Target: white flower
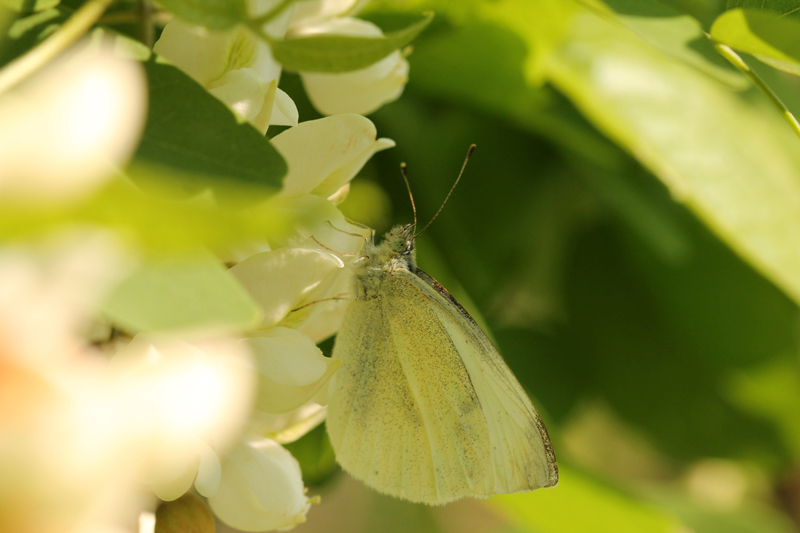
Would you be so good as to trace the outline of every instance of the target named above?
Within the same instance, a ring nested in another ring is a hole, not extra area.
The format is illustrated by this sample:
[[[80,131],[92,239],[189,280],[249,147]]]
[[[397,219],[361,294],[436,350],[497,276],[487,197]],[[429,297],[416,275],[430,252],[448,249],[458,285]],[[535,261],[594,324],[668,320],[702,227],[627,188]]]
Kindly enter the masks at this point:
[[[253,532],[288,528],[304,522],[311,503],[305,493],[299,465],[289,452],[269,438],[242,443],[229,451],[223,460],[222,475],[219,489],[215,495],[209,498],[209,504],[216,515],[227,524],[242,531]]]
[[[86,324],[92,306],[114,280],[124,275],[125,265],[117,259],[125,253],[108,235],[80,233],[38,246],[7,248],[0,255],[0,470],[0,491],[2,503],[0,531],[35,531],[43,533],[101,531],[139,506],[133,479],[138,463],[135,455],[129,454],[128,441],[117,432],[115,402],[109,402],[109,387],[103,376],[102,360],[80,341],[78,333]]]
[[[331,18],[339,16],[353,15],[369,2],[369,0],[308,0],[297,4],[292,19],[292,25],[297,26]]]
[[[341,73],[321,73],[301,72],[304,88],[315,108],[323,114],[332,115],[347,113],[370,114],[385,104],[395,100],[401,95],[408,80],[409,66],[400,51],[395,51],[376,63],[365,68],[354,71]],[[317,34],[344,35],[363,37],[383,37],[382,31],[372,23],[358,19],[347,17],[327,20],[314,24],[295,27],[290,32],[292,37]]]
[[[68,54],[10,92],[0,97],[0,196],[32,200],[68,200],[88,193],[109,178],[133,152],[144,124],[146,101],[146,89],[141,64],[113,56],[111,51],[101,48]]]
[[[283,132],[272,139],[273,144],[287,162],[289,169],[281,192],[282,196],[297,196],[305,194],[313,194],[324,197],[329,197],[353,178],[374,153],[395,146],[394,141],[384,138],[377,138],[376,126],[367,118],[354,114],[345,114],[311,121],[304,122]]]
[[[221,338],[186,341],[172,338],[151,338],[140,334],[114,356],[110,365],[110,379],[115,385],[123,410],[119,414],[125,421],[132,438],[140,441],[138,454],[145,459],[138,477],[155,487],[156,493],[164,500],[179,498],[197,478],[196,485],[201,494],[211,494],[217,489],[219,466],[214,450],[225,450],[241,432],[250,414],[255,386],[255,377],[247,348],[236,340]]]
[[[288,413],[304,405],[321,390],[341,364],[340,360],[326,358],[309,337],[295,330],[281,327],[273,327],[248,340],[254,355],[259,375],[259,387],[256,402],[257,409],[266,413],[275,414]]]
[[[269,125],[296,125],[298,118],[297,109],[290,97],[277,87],[282,67],[273,59],[267,44],[247,28],[238,27],[222,32],[212,32],[202,27],[191,25],[176,17],[167,24],[153,49],[185,72],[264,134]],[[282,37],[288,26],[291,13],[291,8],[264,27],[264,31],[277,38]],[[277,4],[277,0],[260,0],[251,3],[251,14],[256,15],[266,12]]]

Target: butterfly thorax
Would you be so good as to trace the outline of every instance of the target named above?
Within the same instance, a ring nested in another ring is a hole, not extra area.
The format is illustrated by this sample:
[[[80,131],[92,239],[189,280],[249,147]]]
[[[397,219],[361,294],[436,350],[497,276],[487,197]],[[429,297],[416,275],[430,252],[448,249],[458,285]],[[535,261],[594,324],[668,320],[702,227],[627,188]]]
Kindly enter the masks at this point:
[[[365,259],[355,267],[357,299],[371,299],[377,296],[382,282],[386,277],[399,270],[412,271],[416,270],[416,258],[414,234],[414,227],[409,225],[395,227],[387,233],[381,243],[377,245],[368,245]]]

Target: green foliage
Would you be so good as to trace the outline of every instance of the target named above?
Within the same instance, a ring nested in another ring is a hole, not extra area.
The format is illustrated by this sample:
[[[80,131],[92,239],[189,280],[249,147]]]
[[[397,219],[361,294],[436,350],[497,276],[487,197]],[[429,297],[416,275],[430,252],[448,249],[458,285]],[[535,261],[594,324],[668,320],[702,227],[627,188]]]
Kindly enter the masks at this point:
[[[229,274],[216,258],[208,256],[182,256],[170,259],[152,259],[142,265],[125,280],[117,286],[101,307],[112,321],[130,333],[184,330],[199,330],[203,328],[239,330],[254,327],[260,318],[258,306],[234,277]]]
[[[204,26],[212,30],[223,30],[247,21],[248,17],[247,0],[159,0],[159,4],[169,11],[191,23]]]
[[[606,4],[615,11],[617,20],[639,37],[657,49],[703,72],[708,74],[733,87],[740,89],[746,87],[746,80],[715,52],[711,43],[705,36],[700,23],[693,17],[684,14],[656,0],[606,0]]]
[[[501,496],[494,499],[495,505],[513,515],[514,519],[529,531],[538,531],[544,533],[569,533],[579,531],[591,531],[599,533],[666,533],[675,531],[680,523],[675,518],[646,503],[638,502],[572,470],[561,468],[561,482],[556,488],[544,491],[540,494],[517,494]]]
[[[47,10],[56,7],[60,2],[60,0],[2,0],[0,3],[0,7],[5,8],[18,13],[25,14],[29,14]]]
[[[374,38],[346,36],[314,35],[271,42],[272,55],[287,69],[294,71],[336,73],[358,70],[370,66],[395,51],[408,45],[426,28],[433,18],[433,13],[428,13],[420,20],[403,29]]]
[[[287,172],[286,163],[269,141],[249,124],[241,121],[222,103],[178,69],[152,58],[144,64],[149,80],[149,108],[147,121],[140,145],[134,157],[133,178],[146,187],[158,187],[160,183],[152,183],[153,168],[166,168],[178,178],[187,194],[195,194],[210,186],[221,193],[232,186],[248,186],[253,190],[261,188],[261,198],[280,189],[281,179]],[[140,164],[145,168],[145,172],[138,172]]]
[[[800,22],[768,12],[736,9],[725,13],[716,20],[711,30],[711,34],[714,39],[735,49],[752,55],[771,66],[792,74],[800,75]]]

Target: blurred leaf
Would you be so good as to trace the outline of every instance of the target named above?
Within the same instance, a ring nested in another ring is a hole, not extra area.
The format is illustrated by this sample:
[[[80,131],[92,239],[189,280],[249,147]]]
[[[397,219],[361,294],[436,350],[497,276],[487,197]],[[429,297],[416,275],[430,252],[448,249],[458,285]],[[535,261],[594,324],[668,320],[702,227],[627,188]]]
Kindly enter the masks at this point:
[[[702,23],[704,28],[708,28],[717,16],[726,9],[726,0],[659,0],[663,3],[692,16]]]
[[[749,84],[748,80],[716,53],[712,44],[706,36],[701,25],[695,18],[684,14],[656,0],[604,0],[617,13],[617,20],[639,37],[657,49],[736,89],[745,89]]]
[[[576,26],[574,37],[549,64],[552,81],[570,97],[595,124],[633,154],[665,183],[675,197],[689,207],[747,260],[796,299],[800,301],[800,248],[794,245],[800,229],[796,206],[800,203],[800,186],[797,141],[776,113],[765,113],[748,105],[716,84],[692,71],[640,46],[614,27],[587,13]]]
[[[251,213],[222,211],[210,202],[194,201],[175,202],[146,195],[122,179],[112,182],[92,195],[71,204],[47,205],[28,205],[13,200],[0,203],[0,239],[12,239],[39,235],[68,224],[82,224],[97,225],[114,229],[133,246],[140,247],[145,253],[194,250],[203,245],[215,249],[255,240],[262,241],[273,235],[280,235],[292,224],[302,221],[307,212],[281,213],[259,211]],[[245,189],[238,189],[240,195],[247,196]]]
[[[790,303],[721,246],[701,241],[691,246],[696,251],[692,262],[675,268],[651,258],[640,267],[625,251],[626,244],[640,254],[649,250],[636,242],[626,242],[613,232],[597,228],[583,235],[570,259],[565,281],[568,323],[558,329],[552,343],[560,350],[558,359],[545,362],[539,374],[534,366],[523,372],[535,393],[543,396],[555,387],[547,381],[551,366],[555,376],[575,375],[583,395],[603,398],[619,415],[643,429],[659,449],[678,459],[689,460],[705,457],[747,457],[770,468],[788,463],[790,455],[770,422],[743,410],[726,398],[725,379],[738,368],[747,368],[780,355],[781,351],[794,345],[791,321],[798,318]],[[764,322],[748,324],[754,308],[763,304]],[[700,253],[704,245],[716,253]]]
[[[781,432],[785,442],[795,455],[800,457],[800,419],[797,415],[797,407],[800,403],[800,368],[792,356],[783,360],[773,361],[757,369],[733,374],[729,377],[728,384],[729,394],[733,401],[752,413],[762,416],[774,422]]]
[[[763,62],[783,71],[800,76],[800,22],[790,18],[783,18],[773,13],[750,10],[735,9],[724,13],[713,24],[711,34],[714,39],[735,49],[752,55]]]
[[[54,8],[60,3],[60,0],[0,0],[0,7],[8,8],[12,11],[26,15],[28,14],[35,13]]]
[[[789,519],[763,504],[746,501],[735,508],[727,510],[710,509],[672,491],[662,490],[653,492],[649,491],[648,500],[662,509],[680,518],[686,526],[687,530],[705,533],[796,533],[797,529],[792,524]]]
[[[245,329],[256,325],[260,317],[259,307],[249,294],[215,257],[197,255],[170,259],[150,259],[140,266],[134,273],[115,288],[100,308],[116,325],[131,333],[174,330],[227,329]]]
[[[23,54],[55,31],[69,16],[71,12],[62,8],[54,9],[45,10],[16,20],[11,25],[0,49],[0,67],[4,66]]]
[[[433,13],[427,13],[423,19],[401,30],[387,34],[380,38],[328,35],[314,35],[270,42],[271,53],[284,68],[295,71],[334,73],[346,72],[365,68],[377,62],[397,50],[411,43],[428,25],[433,18]]]
[[[540,533],[673,533],[679,530],[681,525],[678,519],[650,504],[617,491],[561,465],[559,485],[551,489],[541,489],[531,493],[520,493],[494,497],[490,503],[507,513],[519,524],[528,530]]]
[[[223,30],[240,23],[245,23],[248,19],[247,0],[158,0],[159,4],[179,17],[191,23],[203,26],[213,30]]]
[[[727,9],[741,8],[746,9],[756,9],[774,12],[783,16],[800,17],[800,0],[727,0]]]

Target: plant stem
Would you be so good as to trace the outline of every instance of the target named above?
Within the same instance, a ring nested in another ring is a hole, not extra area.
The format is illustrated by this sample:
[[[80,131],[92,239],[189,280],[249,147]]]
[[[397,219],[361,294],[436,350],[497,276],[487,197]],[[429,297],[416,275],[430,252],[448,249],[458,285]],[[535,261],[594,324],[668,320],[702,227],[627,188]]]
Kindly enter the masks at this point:
[[[149,48],[152,48],[154,43],[154,29],[152,21],[153,5],[147,0],[138,0],[137,5],[137,22],[139,37],[142,43]]]
[[[81,37],[101,16],[112,0],[90,0],[78,10],[59,28],[50,36],[26,53],[13,61],[0,71],[0,94],[4,93],[26,79],[55,58]]]
[[[798,137],[800,137],[800,124],[791,112],[780,99],[758,75],[746,63],[735,51],[728,46],[720,43],[714,42],[714,46],[717,51],[734,66],[745,75],[765,94],[780,113]]]

